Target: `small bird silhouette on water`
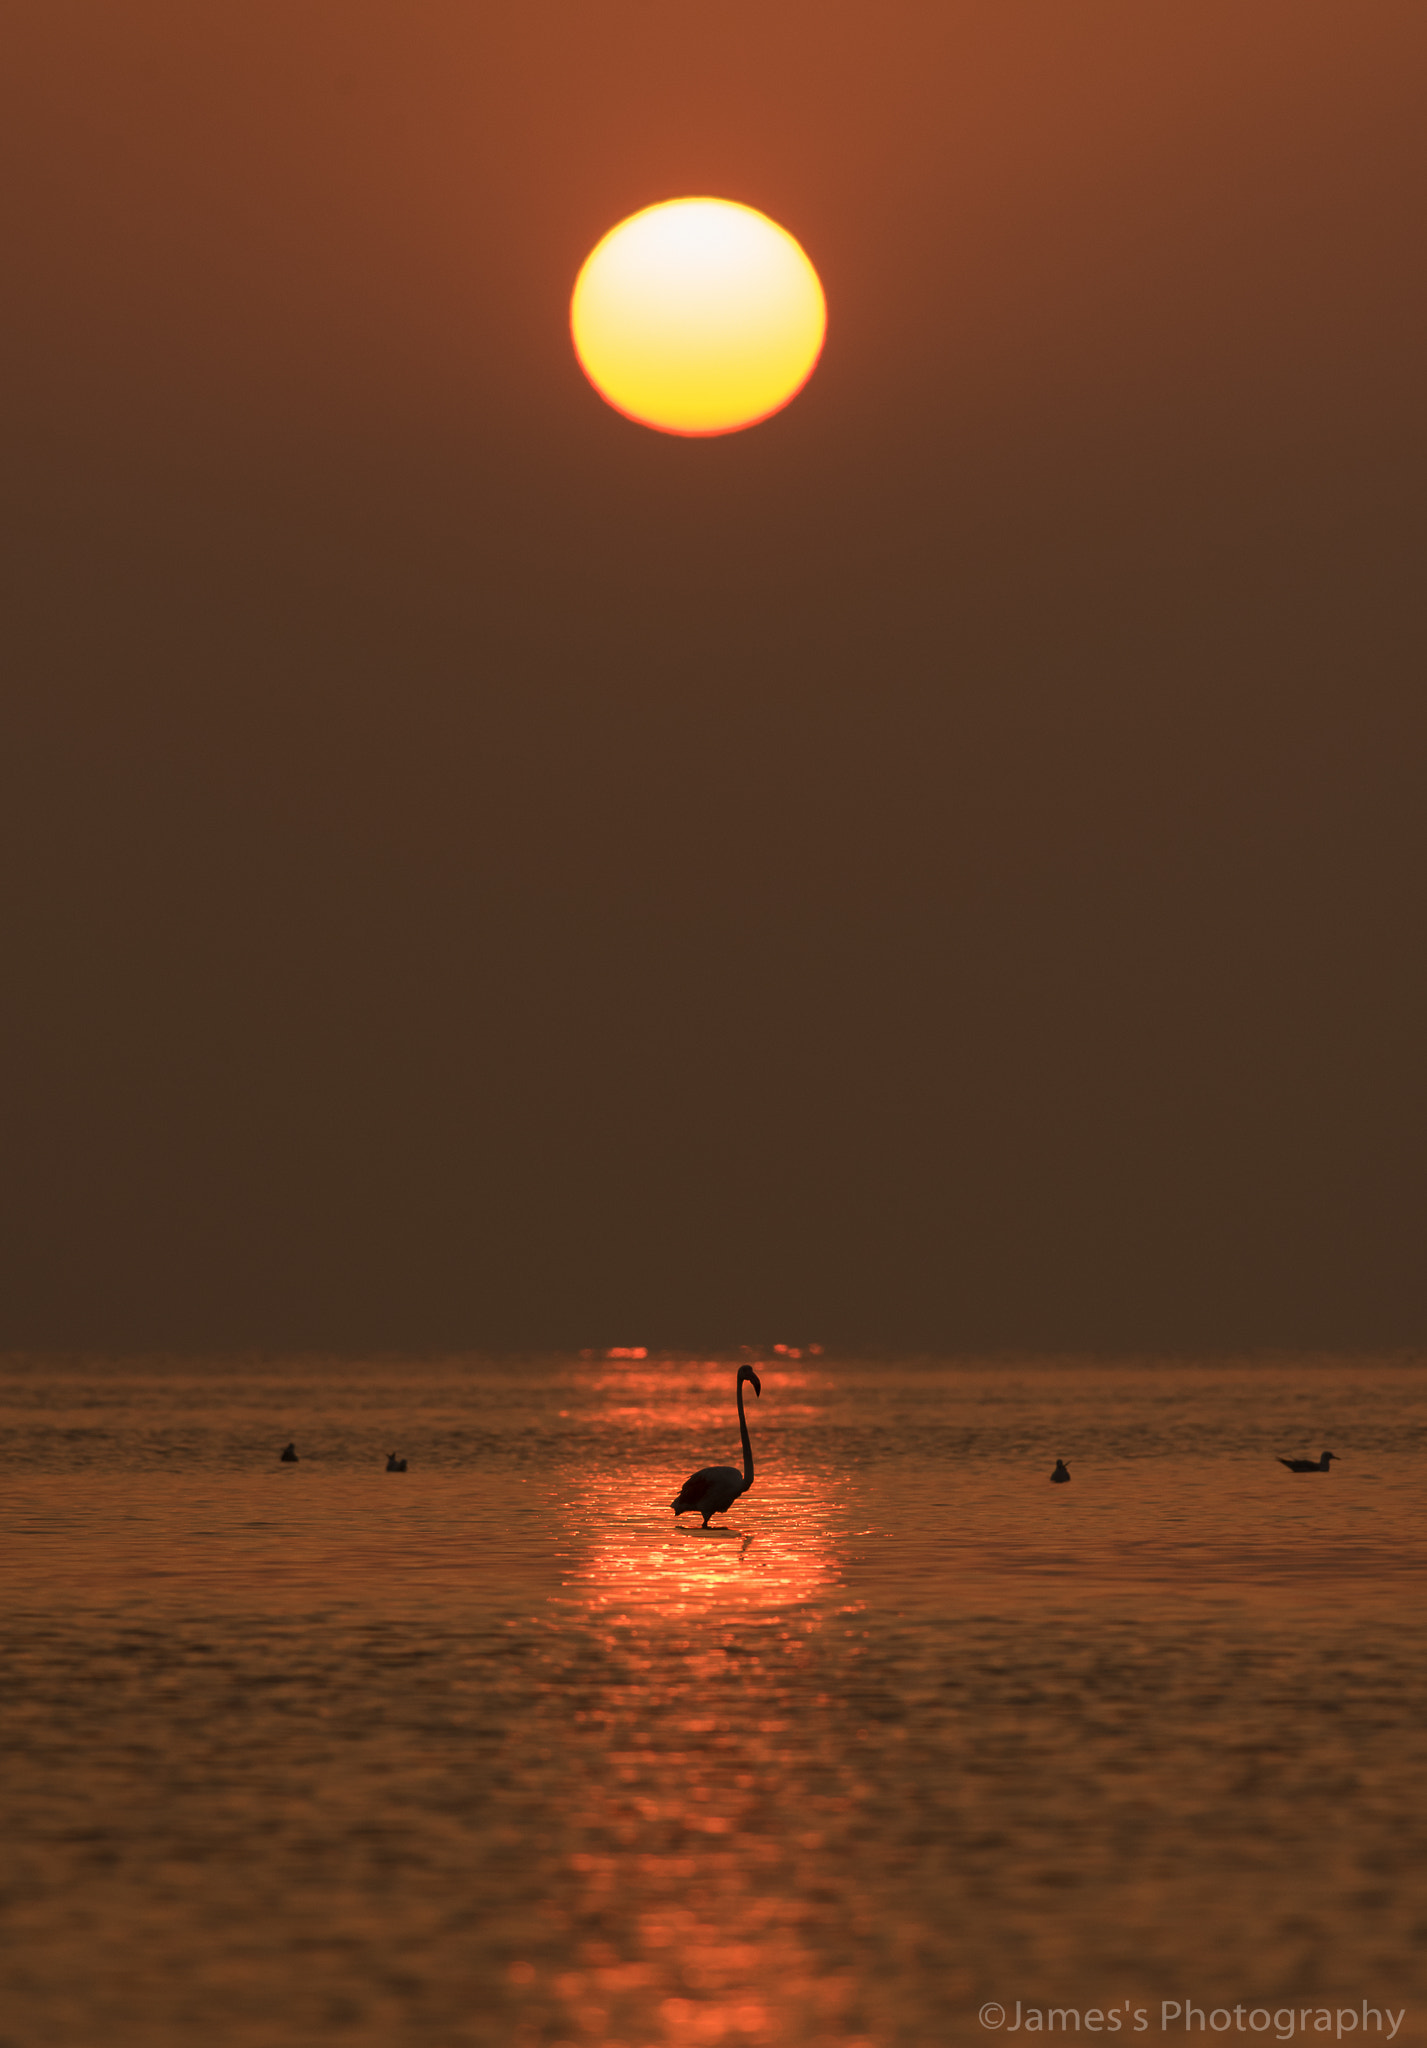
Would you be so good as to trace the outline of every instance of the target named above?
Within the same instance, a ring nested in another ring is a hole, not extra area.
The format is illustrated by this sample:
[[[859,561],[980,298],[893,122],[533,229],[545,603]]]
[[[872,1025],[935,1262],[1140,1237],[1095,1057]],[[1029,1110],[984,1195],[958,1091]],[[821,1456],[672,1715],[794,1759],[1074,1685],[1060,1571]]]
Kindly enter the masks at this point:
[[[404,1474],[407,1470],[407,1459],[398,1460],[394,1451],[389,1454],[386,1469],[387,1473],[399,1472]]]
[[[1287,1460],[1280,1458],[1279,1462],[1292,1472],[1299,1473],[1328,1473],[1331,1461],[1337,1456],[1330,1452],[1324,1452],[1318,1461],[1303,1459]]]
[[[1063,1460],[1058,1459],[1054,1471],[1050,1476],[1052,1483],[1069,1483],[1071,1476]]]
[[[290,1441],[280,1454],[280,1461],[287,1463],[299,1462],[294,1443]]]

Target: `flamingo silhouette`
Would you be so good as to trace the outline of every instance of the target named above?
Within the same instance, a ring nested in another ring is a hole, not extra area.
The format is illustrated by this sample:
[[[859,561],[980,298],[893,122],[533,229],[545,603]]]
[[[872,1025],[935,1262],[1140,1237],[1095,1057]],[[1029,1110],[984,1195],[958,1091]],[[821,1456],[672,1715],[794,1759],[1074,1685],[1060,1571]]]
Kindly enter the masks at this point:
[[[743,1388],[745,1381],[751,1383],[756,1397],[761,1398],[761,1382],[752,1367],[744,1364],[738,1371],[736,1393],[738,1414],[744,1459],[743,1473],[732,1467],[706,1468],[695,1473],[686,1481],[678,1498],[671,1504],[676,1518],[686,1512],[701,1513],[703,1527],[707,1528],[711,1515],[726,1511],[738,1497],[750,1489],[754,1482],[754,1466],[750,1438],[744,1411]]]

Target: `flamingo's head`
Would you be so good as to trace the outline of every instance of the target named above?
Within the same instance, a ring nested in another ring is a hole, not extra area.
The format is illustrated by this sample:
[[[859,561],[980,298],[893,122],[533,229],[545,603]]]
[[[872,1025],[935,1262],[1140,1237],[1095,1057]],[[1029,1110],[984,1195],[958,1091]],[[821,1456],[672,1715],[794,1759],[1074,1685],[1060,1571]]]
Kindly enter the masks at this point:
[[[761,1398],[761,1383],[757,1374],[751,1366],[745,1365],[739,1368],[738,1379],[739,1386],[746,1381],[751,1384],[756,1397]]]

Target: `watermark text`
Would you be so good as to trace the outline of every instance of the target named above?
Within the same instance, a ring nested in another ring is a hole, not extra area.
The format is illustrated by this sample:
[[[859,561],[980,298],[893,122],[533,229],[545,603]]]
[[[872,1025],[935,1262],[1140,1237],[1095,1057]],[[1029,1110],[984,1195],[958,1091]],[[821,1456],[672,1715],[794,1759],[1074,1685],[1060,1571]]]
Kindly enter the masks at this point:
[[[1011,2033],[1174,2033],[1254,2034],[1281,2041],[1293,2040],[1297,2035],[1322,2034],[1340,2041],[1350,2035],[1382,2035],[1387,2042],[1395,2039],[1408,2009],[1377,2008],[1364,2000],[1359,2006],[1333,2007],[1311,2005],[1202,2007],[1187,1999],[1161,2002],[1158,2011],[1126,2001],[1102,2008],[1038,2007],[1015,2001],[1011,2008],[992,2000],[981,2007],[979,2017],[983,2028]]]

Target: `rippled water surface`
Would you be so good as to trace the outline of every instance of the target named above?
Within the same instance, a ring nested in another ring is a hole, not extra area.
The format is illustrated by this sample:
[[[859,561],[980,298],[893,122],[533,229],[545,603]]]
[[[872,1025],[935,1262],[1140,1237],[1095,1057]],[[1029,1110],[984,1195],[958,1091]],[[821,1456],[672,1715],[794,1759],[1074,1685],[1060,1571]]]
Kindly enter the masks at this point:
[[[1413,1362],[888,1364],[766,1359],[751,1418],[758,1477],[721,1528],[674,1522],[668,1505],[691,1468],[739,1460],[731,1361],[8,1362],[0,1376],[8,1474],[1,1506],[6,1939],[0,2046],[350,2043],[897,2048],[986,2039],[981,2006],[1147,2009],[1157,2039],[1163,1999],[1213,2007],[1406,2006],[1398,2040],[1427,2038],[1427,1654],[1422,1627],[1427,1377]],[[1333,1449],[1331,1475],[1290,1476],[1276,1459]]]

